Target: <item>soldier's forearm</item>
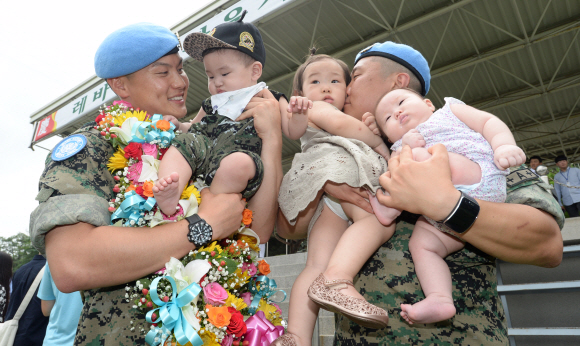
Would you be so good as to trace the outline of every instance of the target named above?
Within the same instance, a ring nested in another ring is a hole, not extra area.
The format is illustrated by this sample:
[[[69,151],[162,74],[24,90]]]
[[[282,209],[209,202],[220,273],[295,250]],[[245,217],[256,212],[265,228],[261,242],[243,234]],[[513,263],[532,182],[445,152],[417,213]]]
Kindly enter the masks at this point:
[[[520,204],[496,203],[478,200],[481,209],[477,220],[473,226],[461,236],[461,239],[471,244],[481,250],[493,256],[508,262],[530,264],[545,267],[555,267],[561,262],[563,245],[561,233],[557,223],[553,216],[541,210],[528,206]]]
[[[100,287],[107,287],[121,284],[141,278],[162,268],[170,257],[180,258],[186,255],[194,246],[186,240],[188,229],[186,220],[175,223],[171,223],[153,228],[125,228],[109,226],[98,227],[85,223],[78,223],[70,225],[56,227],[46,234],[46,253],[53,279],[59,290],[66,293]]]

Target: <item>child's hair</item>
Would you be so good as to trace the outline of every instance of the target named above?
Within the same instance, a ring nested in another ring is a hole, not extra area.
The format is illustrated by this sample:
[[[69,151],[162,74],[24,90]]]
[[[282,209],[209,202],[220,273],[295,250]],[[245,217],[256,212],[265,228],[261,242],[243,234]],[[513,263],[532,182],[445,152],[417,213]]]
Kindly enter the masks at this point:
[[[344,74],[345,81],[347,85],[350,83],[351,79],[350,71],[347,65],[341,60],[335,58],[331,56],[324,54],[320,54],[316,55],[317,48],[314,47],[310,49],[310,54],[304,63],[298,67],[295,74],[293,82],[293,91],[295,94],[302,95],[304,82],[303,77],[306,67],[312,63],[320,61],[327,59],[335,61],[343,70]]]
[[[250,66],[252,64],[257,61],[249,55],[235,49],[216,47],[218,48],[210,48],[206,50],[202,53],[202,57],[204,57],[208,54],[216,52],[221,53],[222,53],[227,50],[235,52],[235,54],[238,58],[244,65],[246,67]]]
[[[374,113],[375,117],[377,116],[377,112],[378,106],[379,104],[386,95],[396,90],[405,90],[410,92],[414,94],[423,100],[427,98],[426,97],[422,95],[417,91],[411,88],[399,88],[397,89],[393,89],[387,92],[380,97],[377,103],[374,108]],[[390,140],[386,134],[383,130],[381,126],[377,126],[378,129],[381,135],[381,136],[386,143],[394,144],[394,142]]]

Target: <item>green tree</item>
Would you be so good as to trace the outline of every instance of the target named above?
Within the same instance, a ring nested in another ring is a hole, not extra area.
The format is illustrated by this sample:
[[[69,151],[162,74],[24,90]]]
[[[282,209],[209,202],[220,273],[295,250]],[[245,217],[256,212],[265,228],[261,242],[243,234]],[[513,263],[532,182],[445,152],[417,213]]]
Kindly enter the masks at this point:
[[[32,245],[29,236],[23,233],[17,233],[19,234],[5,238],[0,236],[0,250],[8,253],[12,256],[13,260],[13,273],[24,264],[28,263],[38,252]]]

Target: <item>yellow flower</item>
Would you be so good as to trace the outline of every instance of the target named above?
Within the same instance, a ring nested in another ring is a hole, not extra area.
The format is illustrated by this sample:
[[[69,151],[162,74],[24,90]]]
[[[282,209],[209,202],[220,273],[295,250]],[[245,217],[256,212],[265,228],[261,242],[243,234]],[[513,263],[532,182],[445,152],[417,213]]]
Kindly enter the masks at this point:
[[[272,305],[268,304],[265,299],[261,299],[257,311],[263,311],[266,317],[272,324],[277,325],[281,325],[282,317],[279,312],[278,308],[277,308]]]
[[[201,201],[201,197],[199,192],[195,186],[193,185],[189,185],[191,186],[186,187],[182,193],[180,199],[190,199],[190,198],[192,194],[196,197],[198,205],[200,205]]]
[[[256,238],[246,235],[239,235],[239,240],[244,240],[246,244],[248,244],[250,248],[254,251],[259,252],[260,250],[259,245],[256,239]]]
[[[198,251],[199,252],[210,252],[210,253],[215,250],[216,254],[220,254],[222,252],[222,248],[219,245],[218,246],[216,241],[213,242],[205,247],[200,248]]]
[[[125,120],[131,117],[135,117],[139,121],[144,121],[147,114],[145,111],[138,111],[134,110],[136,111],[128,111],[114,117],[114,121],[116,125],[121,126]]]
[[[125,158],[125,153],[123,149],[119,147],[119,148],[109,160],[109,162],[107,165],[108,169],[112,172],[116,170],[124,169],[128,164],[128,159]]]
[[[225,306],[232,307],[239,311],[247,307],[247,305],[244,301],[244,300],[233,295],[228,292],[228,297],[225,302]]]
[[[229,284],[234,284],[234,288],[236,289],[245,285],[249,280],[251,276],[249,275],[247,271],[243,272],[239,267],[234,273],[234,274],[239,280],[236,284],[234,279],[233,281],[233,278],[231,283],[230,281]]]
[[[216,339],[216,335],[213,333],[207,330],[203,329],[201,329],[199,334],[203,342],[203,346],[220,346]],[[203,331],[203,333],[200,332]]]

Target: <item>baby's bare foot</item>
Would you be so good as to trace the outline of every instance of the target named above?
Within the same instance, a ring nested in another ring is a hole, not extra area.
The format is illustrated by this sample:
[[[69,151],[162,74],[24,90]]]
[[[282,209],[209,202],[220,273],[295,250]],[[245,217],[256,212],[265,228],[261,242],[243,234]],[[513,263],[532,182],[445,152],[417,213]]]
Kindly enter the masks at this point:
[[[374,196],[369,192],[367,192],[369,196],[369,200],[372,207],[375,215],[378,221],[385,226],[389,226],[402,212],[399,210],[382,205],[375,196]],[[385,191],[384,194],[388,196],[388,192]]]
[[[158,206],[164,214],[168,215],[172,215],[176,212],[180,196],[181,196],[181,191],[179,191],[179,176],[176,172],[172,172],[169,176],[160,178],[157,182],[152,189]]]
[[[432,294],[422,301],[415,304],[401,304],[401,315],[409,324],[420,323],[433,323],[443,321],[452,318],[456,312],[452,298]]]

